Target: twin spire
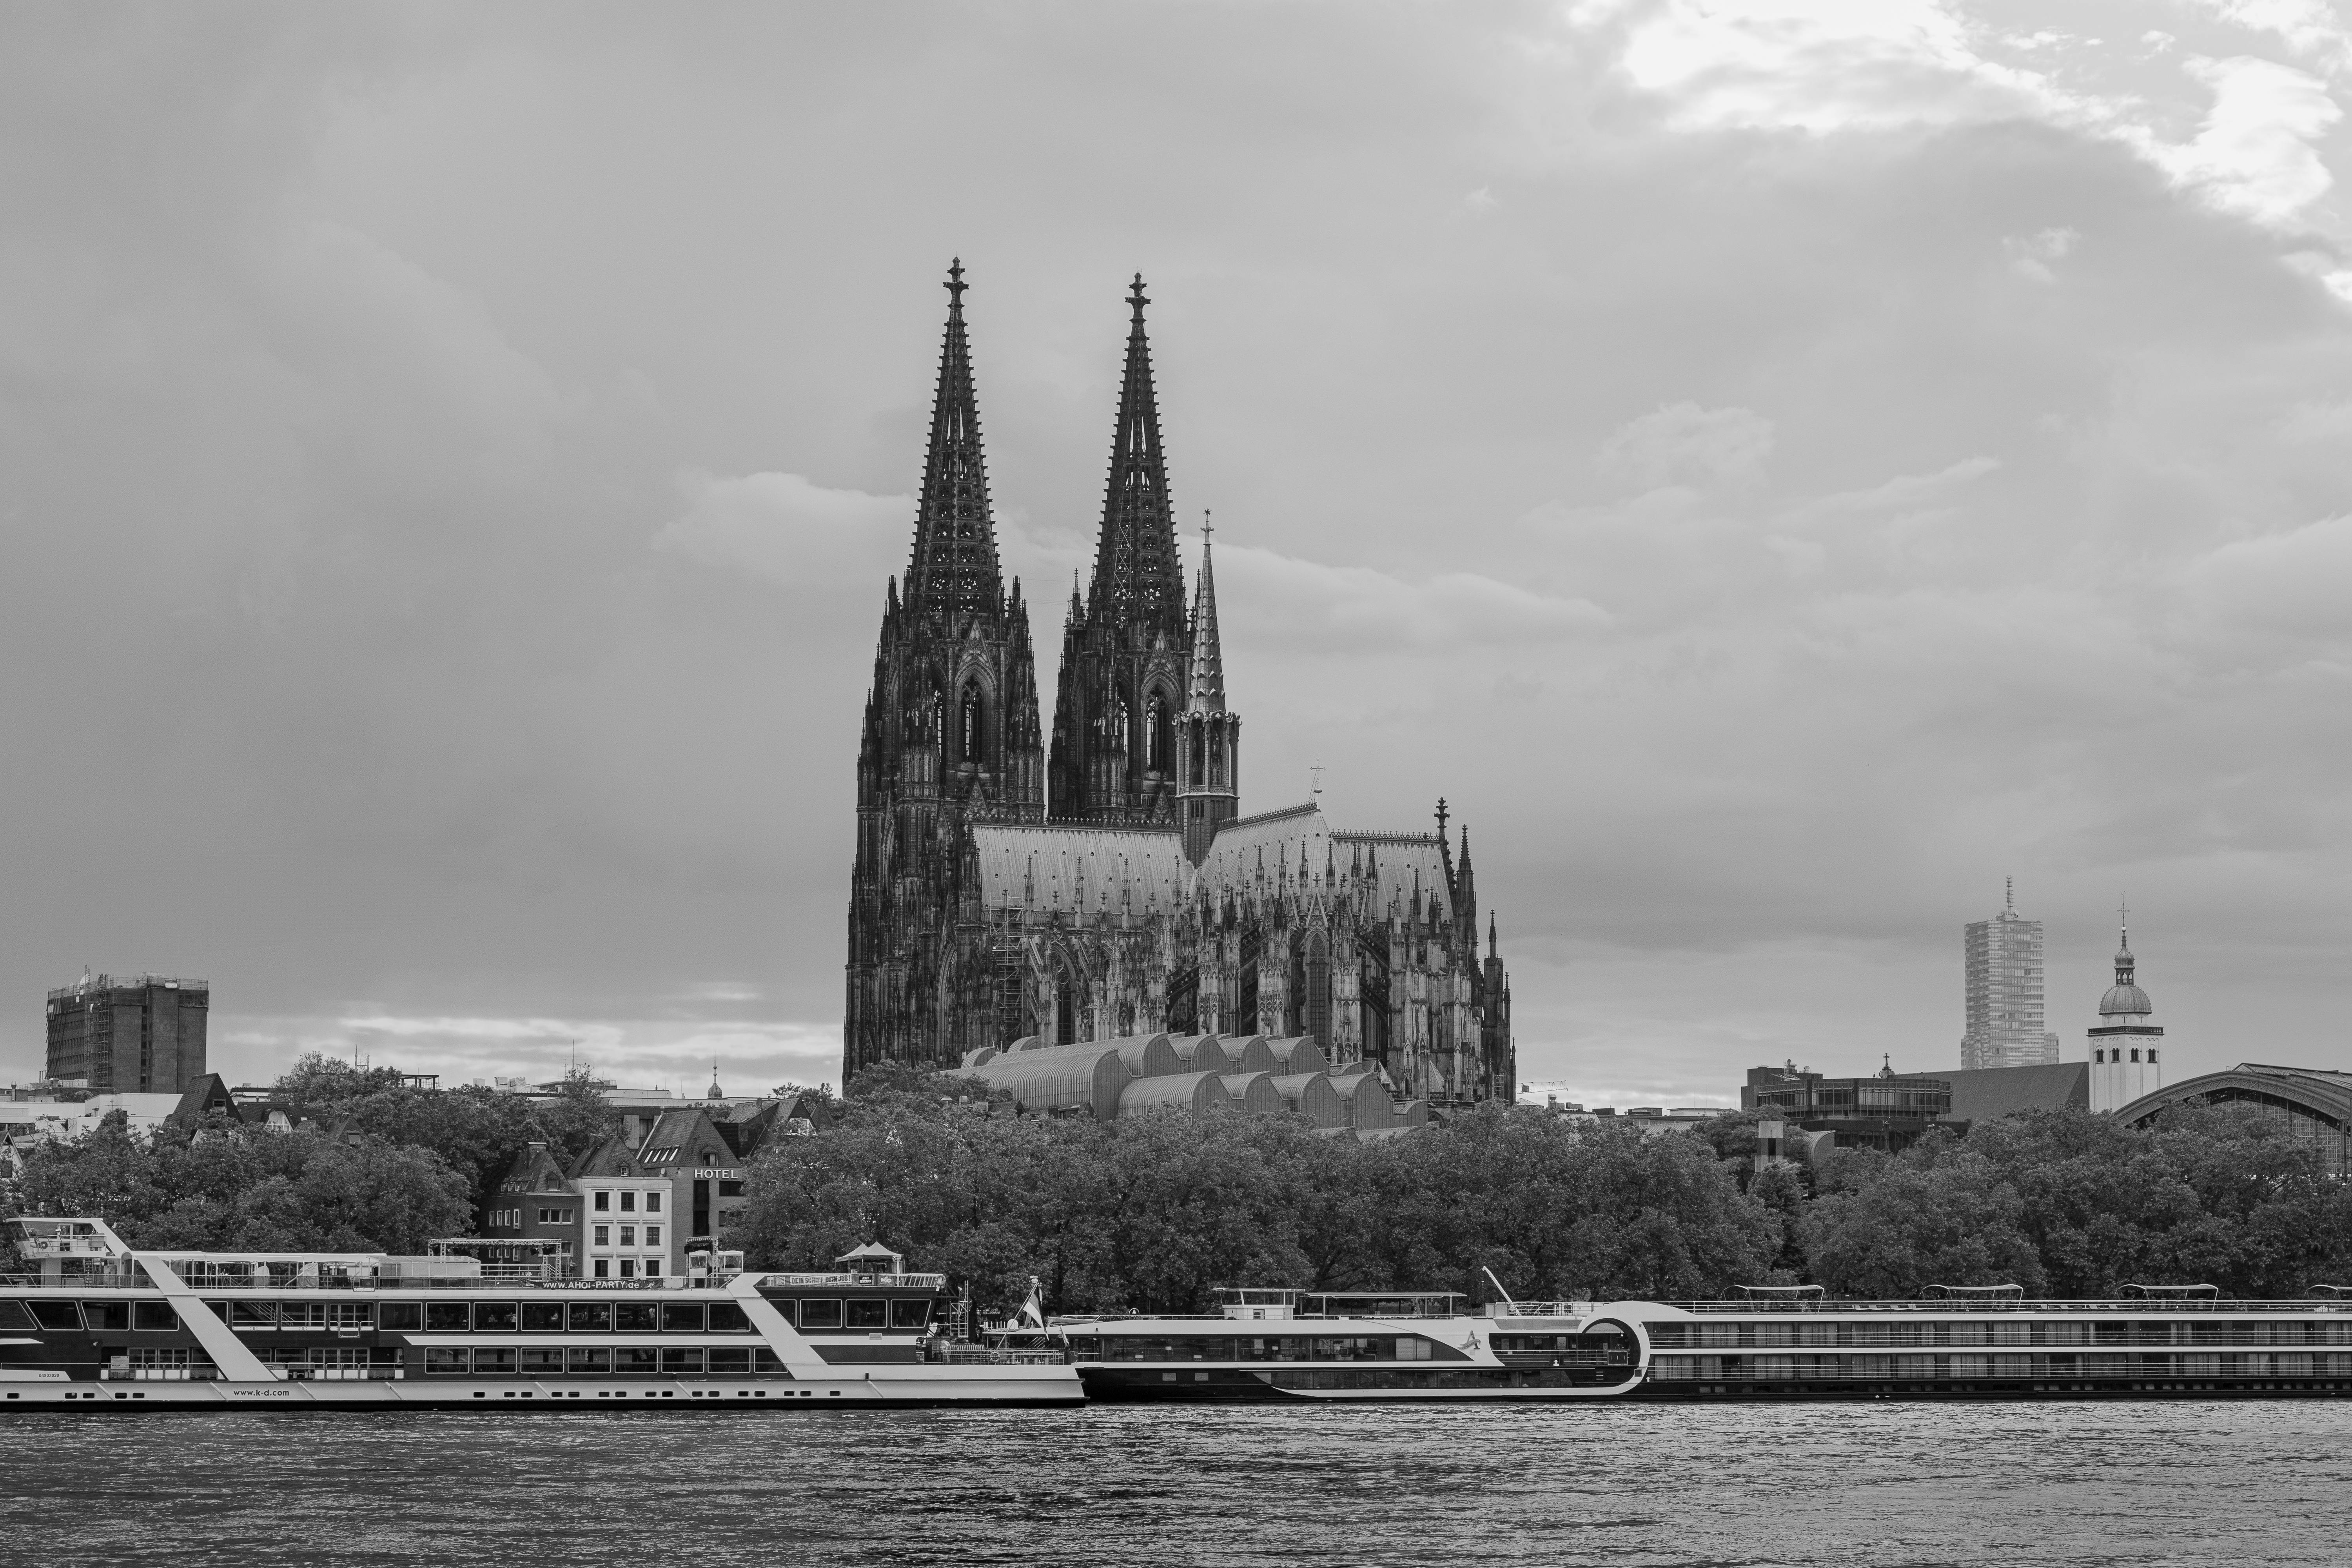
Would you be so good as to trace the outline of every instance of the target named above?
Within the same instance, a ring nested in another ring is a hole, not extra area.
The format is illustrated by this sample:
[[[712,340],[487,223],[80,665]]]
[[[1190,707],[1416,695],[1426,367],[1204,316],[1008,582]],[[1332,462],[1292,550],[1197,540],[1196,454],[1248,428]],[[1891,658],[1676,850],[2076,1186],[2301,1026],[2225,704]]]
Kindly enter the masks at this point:
[[[1205,543],[1195,600],[1208,607],[1188,616],[1161,444],[1143,311],[1149,301],[1139,272],[1129,288],[1130,329],[1097,558],[1082,609],[1087,616],[1167,636],[1172,647],[1208,637],[1211,711],[1223,708],[1222,670],[1216,653],[1213,598]],[[912,551],[906,576],[904,605],[911,616],[950,620],[1003,612],[1003,594],[962,302],[967,285],[958,258],[944,285],[950,296]],[[1196,662],[1192,684],[1199,689],[1202,675]]]

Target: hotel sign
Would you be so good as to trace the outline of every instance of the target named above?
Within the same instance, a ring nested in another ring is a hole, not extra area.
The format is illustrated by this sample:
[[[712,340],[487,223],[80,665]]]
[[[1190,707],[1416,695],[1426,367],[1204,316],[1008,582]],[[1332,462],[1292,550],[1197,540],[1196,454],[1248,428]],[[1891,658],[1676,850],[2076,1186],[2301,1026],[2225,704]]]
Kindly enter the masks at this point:
[[[740,1179],[740,1169],[730,1168],[704,1167],[696,1169],[693,1173],[694,1177],[699,1179],[719,1178],[724,1179]]]

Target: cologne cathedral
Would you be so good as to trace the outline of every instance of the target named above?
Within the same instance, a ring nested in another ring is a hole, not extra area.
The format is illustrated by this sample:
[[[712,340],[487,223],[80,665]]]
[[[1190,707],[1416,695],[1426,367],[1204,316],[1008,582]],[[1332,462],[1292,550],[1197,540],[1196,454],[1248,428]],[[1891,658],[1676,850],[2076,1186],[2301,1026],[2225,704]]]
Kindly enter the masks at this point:
[[[1455,847],[1440,801],[1435,832],[1370,832],[1330,826],[1315,802],[1245,816],[1240,811],[1242,723],[1228,699],[1207,530],[1189,592],[1179,557],[1138,277],[1130,294],[1125,367],[1092,579],[1066,606],[1051,736],[1042,723],[1027,602],[1000,572],[958,266],[950,268],[948,315],[911,553],[904,580],[887,587],[857,764],[857,830],[849,910],[844,1077],[883,1060],[950,1067],[969,1052],[1035,1036],[1050,1045],[1164,1032],[1314,1037],[1335,1066],[1370,1059],[1398,1093],[1444,1107],[1515,1096],[1508,986],[1491,916],[1482,943],[1468,835]]]

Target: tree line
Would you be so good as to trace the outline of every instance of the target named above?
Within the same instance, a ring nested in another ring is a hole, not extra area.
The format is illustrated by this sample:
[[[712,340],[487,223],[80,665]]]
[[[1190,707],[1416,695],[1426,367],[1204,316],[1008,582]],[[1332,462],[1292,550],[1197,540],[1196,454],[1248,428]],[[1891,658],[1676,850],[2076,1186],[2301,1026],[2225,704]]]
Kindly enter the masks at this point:
[[[620,1120],[583,1071],[571,1074],[551,1098],[536,1100],[478,1086],[428,1090],[408,1088],[394,1068],[359,1068],[312,1053],[276,1081],[271,1095],[297,1129],[272,1134],[219,1116],[198,1127],[167,1123],[151,1132],[133,1131],[119,1111],[78,1142],[39,1144],[24,1152],[21,1172],[0,1184],[0,1213],[101,1217],[131,1247],[216,1250],[421,1253],[431,1237],[471,1235],[488,1187],[533,1141],[564,1164],[620,1130]]]
[[[1819,1283],[1841,1297],[1907,1299],[1929,1283],[2017,1283],[2034,1295],[2101,1297],[2127,1282],[2214,1284],[2236,1298],[2293,1298],[2317,1283],[2352,1283],[2352,1187],[2330,1176],[2311,1148],[2255,1111],[2229,1106],[2180,1107],[2147,1130],[2082,1111],[2034,1113],[1929,1136],[1900,1154],[1843,1151],[1813,1168],[1754,1169],[1755,1116],[1727,1112],[1692,1132],[1646,1136],[1629,1124],[1580,1123],[1530,1107],[1486,1106],[1445,1123],[1367,1142],[1317,1133],[1297,1118],[1165,1113],[1114,1122],[1016,1115],[976,1081],[884,1067],[859,1079],[838,1122],[816,1137],[772,1139],[747,1170],[749,1201],[731,1237],[755,1268],[814,1268],[871,1239],[971,1285],[984,1308],[1009,1308],[1039,1279],[1049,1310],[1205,1310],[1218,1284],[1488,1294],[1487,1270],[1518,1299],[1711,1299],[1736,1283]],[[79,1143],[37,1146],[0,1190],[0,1213],[99,1215],[136,1247],[417,1252],[431,1237],[468,1234],[490,1184],[534,1140],[566,1165],[619,1126],[583,1073],[543,1102],[479,1088],[410,1090],[393,1074],[310,1057],[278,1081],[277,1093],[305,1131],[267,1136],[225,1123],[134,1134],[118,1117]]]
[[[1286,1285],[1315,1289],[1449,1290],[1484,1299],[1488,1269],[1518,1299],[1706,1299],[1741,1283],[1817,1283],[1841,1297],[1909,1299],[1928,1284],[2018,1283],[2032,1295],[2103,1297],[2126,1282],[2211,1282],[2236,1298],[2291,1298],[2321,1282],[2352,1282],[2352,1188],[2330,1177],[2311,1148],[2255,1111],[2229,1106],[2179,1108],[2146,1131],[2084,1111],[2034,1113],[1926,1138],[1900,1154],[1847,1150],[1811,1168],[1754,1169],[1755,1115],[1727,1112],[1692,1132],[1648,1136],[1628,1124],[1581,1123],[1530,1107],[1486,1106],[1438,1126],[1367,1142],[1317,1134],[1297,1119],[1171,1113],[1117,1121],[1010,1116],[974,1082],[881,1068],[858,1081],[843,1121],[821,1138],[775,1141],[754,1162],[739,1239],[755,1268],[816,1268],[859,1242],[880,1238],[920,1268],[970,1279],[984,1306],[1013,1304],[1035,1276],[1050,1310],[1206,1310],[1215,1284]]]

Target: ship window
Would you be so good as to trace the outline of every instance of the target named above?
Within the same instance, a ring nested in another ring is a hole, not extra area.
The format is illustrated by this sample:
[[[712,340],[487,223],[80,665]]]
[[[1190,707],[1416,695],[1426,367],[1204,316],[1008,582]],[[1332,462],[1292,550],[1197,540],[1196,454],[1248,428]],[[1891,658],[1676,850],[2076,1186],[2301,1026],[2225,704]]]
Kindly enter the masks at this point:
[[[659,1352],[656,1349],[646,1347],[622,1347],[614,1350],[614,1373],[625,1375],[651,1374],[658,1371]]]
[[[433,1332],[467,1331],[470,1326],[470,1308],[467,1303],[434,1301],[425,1305],[425,1331]]]
[[[478,1375],[510,1375],[515,1373],[517,1364],[517,1352],[511,1347],[491,1348],[477,1347],[473,1352],[473,1371]]]
[[[705,1331],[705,1310],[702,1302],[688,1303],[665,1303],[661,1311],[663,1330],[673,1332],[699,1332]]]
[[[572,1303],[567,1306],[568,1327],[572,1331],[606,1332],[612,1330],[612,1306],[608,1303]]]
[[[704,1353],[700,1349],[686,1348],[666,1348],[661,1352],[662,1372],[669,1375],[700,1375],[704,1370]]]
[[[41,1329],[52,1331],[79,1331],[82,1325],[78,1306],[71,1301],[35,1300],[28,1304],[33,1316]]]
[[[37,1326],[22,1301],[16,1300],[0,1300],[0,1331],[28,1331]]]
[[[476,1302],[474,1306],[475,1331],[512,1331],[517,1324],[517,1304],[512,1302]]]
[[[173,1331],[181,1326],[177,1311],[167,1302],[142,1301],[135,1305],[134,1324],[135,1330],[150,1331]]]
[[[464,1374],[469,1370],[469,1352],[463,1347],[429,1347],[425,1352],[425,1372],[429,1374]]]
[[[900,1300],[892,1303],[892,1327],[903,1329],[922,1329],[928,1324],[932,1304],[929,1300]]]
[[[421,1327],[423,1303],[393,1301],[380,1304],[378,1310],[378,1325],[381,1330],[397,1331],[415,1331]]]
[[[710,1349],[707,1353],[709,1373],[714,1376],[748,1376],[751,1370],[751,1352],[748,1348],[720,1349]]]
[[[86,1324],[90,1331],[122,1331],[130,1328],[130,1304],[122,1301],[84,1301],[82,1305]]]
[[[614,1305],[614,1329],[622,1332],[651,1332],[657,1328],[657,1304],[651,1302],[622,1302]]]
[[[574,1374],[588,1373],[601,1374],[610,1372],[612,1352],[606,1348],[582,1348],[574,1347],[568,1350],[569,1371]]]
[[[887,1302],[878,1300],[855,1300],[848,1302],[847,1327],[862,1329],[887,1327]]]
[[[754,1347],[752,1353],[752,1370],[755,1375],[772,1375],[781,1374],[782,1368],[781,1360],[773,1352],[763,1347]]]
[[[520,1367],[523,1374],[535,1376],[562,1374],[563,1368],[563,1350],[560,1347],[524,1347],[520,1352]]]
[[[563,1304],[560,1302],[525,1302],[520,1307],[520,1324],[524,1331],[562,1331],[563,1325]]]
[[[827,1299],[824,1300],[805,1300],[801,1302],[801,1326],[811,1329],[841,1327],[842,1322],[842,1303],[839,1300]]]
[[[796,1320],[795,1304],[792,1300],[774,1300],[771,1303],[780,1315],[786,1326],[793,1325]]]
[[[740,1332],[749,1331],[750,1323],[741,1307],[730,1302],[717,1302],[711,1304],[709,1310],[709,1330],[715,1332]]]
[[[335,1330],[365,1330],[374,1327],[373,1302],[338,1302],[326,1304],[325,1327]]]

